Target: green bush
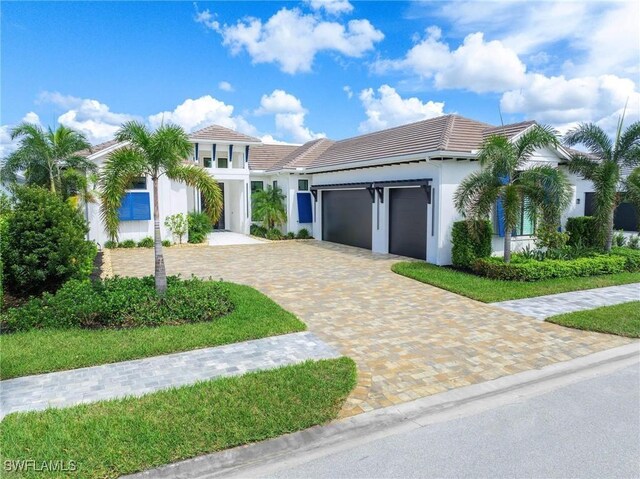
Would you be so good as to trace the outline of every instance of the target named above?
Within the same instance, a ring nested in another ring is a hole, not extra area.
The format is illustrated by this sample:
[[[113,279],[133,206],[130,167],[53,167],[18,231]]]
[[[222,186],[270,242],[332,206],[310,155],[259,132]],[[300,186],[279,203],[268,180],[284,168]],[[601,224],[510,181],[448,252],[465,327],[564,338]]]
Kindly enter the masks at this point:
[[[491,222],[487,220],[465,221],[454,222],[452,229],[452,262],[454,266],[461,268],[467,269],[471,267],[476,259],[490,257],[492,250],[492,238],[493,232]]]
[[[613,246],[621,247],[625,246],[627,240],[624,234],[623,230],[617,230],[613,235],[612,240]]]
[[[296,236],[295,233],[290,231],[291,232],[289,232],[285,235],[286,237],[286,239],[295,239]]]
[[[268,230],[264,227],[256,224],[252,224],[250,227],[250,233],[251,235],[264,238],[266,235]]]
[[[168,247],[172,246],[172,244],[170,240],[162,240],[162,246],[164,247]]]
[[[640,249],[640,235],[635,235],[630,237],[629,237],[628,241],[627,246],[632,249]]]
[[[55,291],[66,281],[72,278],[82,279],[90,274],[97,250],[94,244],[86,240],[88,226],[78,210],[55,194],[41,188],[33,187],[20,187],[15,189],[13,200],[13,210],[8,217],[2,247],[2,261],[4,265],[4,285],[14,296],[25,297],[39,294],[45,291]]]
[[[516,281],[539,281],[554,278],[588,276],[618,273],[625,271],[626,267],[626,258],[614,255],[597,255],[590,257],[584,257],[568,260],[562,260],[546,259],[542,261],[514,257],[510,263],[506,263],[500,258],[495,257],[478,259],[473,263],[473,271],[479,275],[494,279]]]
[[[212,231],[212,225],[210,219],[205,213],[192,212],[188,214],[188,242],[197,244],[202,243],[206,240],[206,236]]]
[[[566,227],[566,231],[569,235],[568,244],[572,246],[580,245],[587,248],[595,248],[601,246],[598,237],[599,233],[594,218],[590,216],[584,216],[580,217],[571,217],[567,219]]]
[[[266,238],[270,240],[279,240],[283,239],[283,235],[282,235],[281,231],[276,228],[271,228],[273,229],[268,230],[266,234]]]
[[[613,247],[612,250],[612,254],[618,256],[624,257],[626,261],[625,267],[627,271],[632,272],[640,272],[640,250],[627,247]]]
[[[129,239],[119,243],[118,246],[120,248],[135,248],[137,245],[135,241],[131,239]]]
[[[104,248],[109,249],[113,249],[118,247],[118,243],[116,241],[108,240],[104,243]]]
[[[188,222],[187,217],[183,214],[179,213],[173,215],[167,216],[164,225],[168,228],[172,235],[174,240],[178,238],[180,245],[182,242],[183,237],[187,234],[188,228]]]
[[[299,230],[297,235],[297,239],[307,239],[311,238],[311,236],[309,232],[306,228],[303,228]]]
[[[142,278],[112,278],[101,281],[71,280],[66,283],[54,294],[45,293],[39,298],[32,299],[20,307],[8,309],[2,320],[0,327],[4,332],[10,332],[49,328],[57,329],[78,328],[126,328],[212,321],[231,312],[233,308],[228,291],[221,283],[201,280],[196,278],[184,281],[176,277],[168,277],[168,288],[164,296],[160,297],[155,290],[153,276]]]
[[[545,228],[540,228],[536,233],[534,242],[537,248],[561,249],[565,247],[569,240],[569,234],[565,232],[561,232]]]
[[[143,248],[153,248],[155,243],[153,238],[151,237],[145,237],[137,243],[137,246]]]

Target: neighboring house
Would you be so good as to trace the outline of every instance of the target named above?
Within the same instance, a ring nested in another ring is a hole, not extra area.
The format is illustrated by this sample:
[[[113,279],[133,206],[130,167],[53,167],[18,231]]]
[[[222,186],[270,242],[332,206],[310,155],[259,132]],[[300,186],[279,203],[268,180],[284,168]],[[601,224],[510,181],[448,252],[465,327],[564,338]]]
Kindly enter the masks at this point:
[[[216,125],[192,133],[189,138],[194,145],[193,156],[186,160],[199,163],[217,179],[224,191],[224,213],[214,228],[248,234],[251,223],[251,193],[271,185],[278,185],[285,195],[288,220],[282,230],[295,232],[306,227],[315,238],[365,248],[380,253],[391,253],[423,259],[436,264],[451,264],[451,226],[460,217],[453,205],[453,195],[462,179],[480,167],[476,157],[483,140],[493,134],[502,134],[513,140],[536,124],[531,121],[497,127],[455,115],[448,115],[338,141],[322,138],[299,145],[264,145],[259,139]],[[148,179],[142,178],[128,190],[121,212],[120,239],[139,239],[153,234],[150,205],[152,193]],[[163,226],[166,215],[202,210],[202,201],[197,191],[163,178],[160,187],[162,192],[160,206],[164,238],[170,236]],[[568,150],[561,148],[538,150],[530,162],[551,164],[561,168],[570,156]],[[575,188],[573,205],[565,216],[584,215],[585,194],[591,190],[588,183],[573,177]],[[108,239],[101,223],[98,203],[89,206],[90,237],[101,244]],[[515,250],[531,241],[534,226],[523,216],[513,240]],[[100,165],[111,151],[121,146],[113,141],[96,146],[87,156]],[[496,234],[493,248],[497,254],[501,251],[503,240]]]

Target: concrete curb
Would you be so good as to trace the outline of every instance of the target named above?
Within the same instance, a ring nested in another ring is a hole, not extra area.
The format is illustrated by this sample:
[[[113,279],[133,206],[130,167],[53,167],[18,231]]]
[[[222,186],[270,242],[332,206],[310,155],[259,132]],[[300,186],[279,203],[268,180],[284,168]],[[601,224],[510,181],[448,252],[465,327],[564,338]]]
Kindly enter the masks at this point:
[[[523,372],[483,383],[455,389],[399,405],[376,410],[353,417],[264,441],[194,458],[129,476],[131,478],[173,478],[182,479],[224,477],[253,477],[267,475],[272,471],[302,463],[339,451],[398,433],[415,429],[431,424],[466,416],[542,394],[579,381],[611,372],[623,367],[638,363],[640,359],[640,342],[634,343],[548,366],[542,369]]]

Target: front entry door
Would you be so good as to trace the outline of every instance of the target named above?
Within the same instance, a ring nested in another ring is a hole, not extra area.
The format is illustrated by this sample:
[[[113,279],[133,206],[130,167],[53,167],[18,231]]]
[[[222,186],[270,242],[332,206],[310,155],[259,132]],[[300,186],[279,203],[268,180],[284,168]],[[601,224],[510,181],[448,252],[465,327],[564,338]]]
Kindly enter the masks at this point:
[[[221,191],[222,199],[222,212],[218,222],[213,225],[213,229],[218,230],[225,230],[225,211],[224,196],[225,198],[224,191],[224,183],[219,182],[218,185]],[[201,199],[202,211],[206,211],[206,205],[205,198],[201,195]]]

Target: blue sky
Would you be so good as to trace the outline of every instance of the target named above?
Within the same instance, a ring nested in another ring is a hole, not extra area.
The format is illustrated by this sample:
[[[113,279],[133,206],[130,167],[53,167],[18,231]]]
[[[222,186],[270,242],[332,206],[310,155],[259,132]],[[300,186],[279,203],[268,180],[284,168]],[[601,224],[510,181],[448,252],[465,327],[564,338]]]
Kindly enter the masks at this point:
[[[580,121],[595,121],[611,131],[626,102],[629,119],[640,116],[640,18],[638,2],[571,2],[563,1],[513,2],[490,1],[476,2],[363,2],[343,0],[309,0],[297,2],[2,2],[1,110],[0,152],[6,154],[13,147],[7,136],[11,126],[25,120],[51,126],[61,123],[82,130],[93,143],[109,139],[122,121],[134,118],[155,126],[164,120],[178,123],[189,131],[215,122],[272,141],[302,142],[322,135],[337,139],[452,112],[491,123],[509,122],[532,118],[565,130]]]

